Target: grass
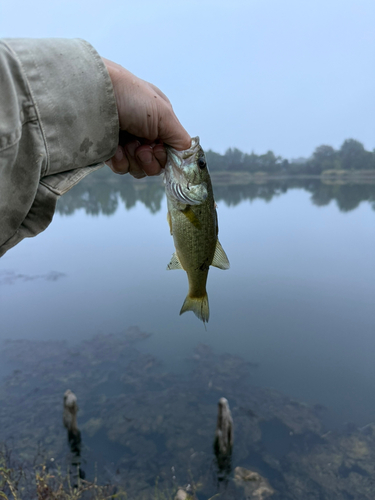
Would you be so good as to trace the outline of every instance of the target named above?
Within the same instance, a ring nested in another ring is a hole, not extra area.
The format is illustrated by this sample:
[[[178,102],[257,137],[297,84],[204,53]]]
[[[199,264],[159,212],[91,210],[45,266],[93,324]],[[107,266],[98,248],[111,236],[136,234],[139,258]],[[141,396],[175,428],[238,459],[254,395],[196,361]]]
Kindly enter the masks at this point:
[[[75,475],[74,480],[69,472],[65,473],[58,466],[51,470],[44,464],[34,464],[26,466],[19,462],[12,459],[12,455],[9,449],[0,447],[0,500],[126,500],[138,500],[130,496],[123,490],[111,485],[100,486],[96,480],[92,482],[81,479]],[[177,488],[160,490],[157,477],[153,495],[153,500],[174,500],[177,492]],[[191,479],[187,500],[197,500],[196,490],[200,487]],[[216,494],[208,500],[219,498],[221,494]],[[73,486],[72,481],[78,483]]]
[[[96,481],[91,482],[77,478],[77,485],[73,486],[69,472],[65,474],[58,468],[51,471],[47,469],[46,465],[39,465],[25,468],[20,464],[9,465],[11,461],[11,455],[8,450],[0,450],[0,500],[28,500],[32,499],[43,500],[123,500],[129,500],[126,492],[120,491],[114,487],[109,485],[103,486],[98,485]]]

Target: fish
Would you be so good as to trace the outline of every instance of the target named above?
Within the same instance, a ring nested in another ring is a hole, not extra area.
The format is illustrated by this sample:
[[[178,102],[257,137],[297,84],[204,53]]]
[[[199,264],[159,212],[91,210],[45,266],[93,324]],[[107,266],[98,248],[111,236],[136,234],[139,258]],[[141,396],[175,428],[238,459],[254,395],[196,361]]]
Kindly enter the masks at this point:
[[[199,137],[193,137],[190,148],[183,151],[179,151],[169,146],[165,147],[168,155],[164,173],[164,182],[168,208],[167,219],[169,224],[170,232],[173,237],[175,250],[166,270],[173,270],[182,269],[187,273],[189,288],[187,295],[180,311],[180,315],[190,310],[205,324],[209,319],[209,305],[206,287],[209,267],[213,266],[225,270],[230,268],[229,260],[218,239],[218,221],[212,185],[205,155],[199,141]]]

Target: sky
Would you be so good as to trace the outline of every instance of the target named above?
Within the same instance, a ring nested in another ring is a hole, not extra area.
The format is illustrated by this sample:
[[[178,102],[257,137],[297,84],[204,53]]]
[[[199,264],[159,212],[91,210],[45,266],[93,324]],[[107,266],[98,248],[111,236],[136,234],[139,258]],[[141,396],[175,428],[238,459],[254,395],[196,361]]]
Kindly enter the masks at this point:
[[[308,157],[320,144],[328,144],[338,148],[346,138],[354,138],[362,142],[369,151],[375,148],[375,0],[173,0],[108,0],[104,1],[88,0],[0,0],[0,37],[78,37],[88,40],[101,55],[122,65],[140,77],[158,86],[169,98],[180,121],[192,136],[200,135],[202,147],[222,153],[229,147],[236,147],[245,152],[265,153],[268,149],[286,158]]]

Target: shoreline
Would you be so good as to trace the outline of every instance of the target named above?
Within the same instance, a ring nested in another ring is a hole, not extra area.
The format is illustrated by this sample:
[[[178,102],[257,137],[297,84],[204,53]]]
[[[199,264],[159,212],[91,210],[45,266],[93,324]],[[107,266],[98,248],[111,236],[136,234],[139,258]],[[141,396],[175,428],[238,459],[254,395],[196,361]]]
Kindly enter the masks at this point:
[[[218,172],[212,171],[210,174],[213,183],[218,185],[223,184],[235,185],[236,184],[248,184],[252,183],[261,184],[273,181],[309,180],[317,180],[327,184],[347,184],[351,183],[356,184],[375,184],[375,172],[366,172],[362,171],[358,172],[338,171],[326,171],[319,175],[297,174],[270,174],[263,172],[250,173],[248,172],[236,172],[222,171]]]
[[[275,181],[282,182],[304,181],[311,180],[319,181],[325,184],[345,185],[346,184],[375,184],[375,171],[364,171],[327,170],[318,175],[310,174],[301,174],[279,173],[271,174],[259,171],[254,173],[237,171],[219,171],[211,170],[210,174],[213,185],[233,185],[264,184]],[[101,182],[112,184],[119,182],[119,178],[113,174],[110,170],[101,169],[86,177],[83,183],[87,184]],[[162,184],[163,176],[146,177],[142,179],[135,179],[128,174],[123,177],[125,183],[131,182],[140,188],[147,183],[158,183]]]

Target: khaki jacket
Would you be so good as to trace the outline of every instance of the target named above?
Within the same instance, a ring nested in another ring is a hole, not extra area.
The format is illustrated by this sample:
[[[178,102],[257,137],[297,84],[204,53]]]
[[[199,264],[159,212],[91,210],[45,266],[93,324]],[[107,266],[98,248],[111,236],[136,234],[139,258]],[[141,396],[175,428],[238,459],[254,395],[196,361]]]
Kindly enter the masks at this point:
[[[119,123],[116,102],[110,77],[100,57],[90,44],[80,39],[0,39],[0,257],[9,249],[26,237],[35,236],[49,225],[54,213],[57,199],[89,173],[103,166],[103,162],[114,155],[118,142]]]

